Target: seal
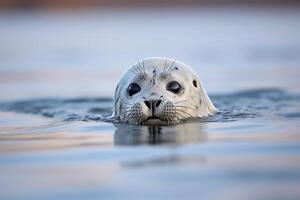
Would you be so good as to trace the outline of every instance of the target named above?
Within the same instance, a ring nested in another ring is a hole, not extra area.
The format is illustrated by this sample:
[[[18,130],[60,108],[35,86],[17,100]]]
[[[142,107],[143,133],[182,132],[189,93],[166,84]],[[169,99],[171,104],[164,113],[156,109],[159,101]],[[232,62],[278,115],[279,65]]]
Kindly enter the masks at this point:
[[[135,125],[173,125],[181,123],[191,119],[196,119],[205,117],[214,114],[217,110],[206,93],[198,76],[189,66],[181,62],[170,58],[152,57],[139,61],[130,67],[122,76],[116,88],[114,98],[114,104],[113,113],[111,117],[117,121]]]

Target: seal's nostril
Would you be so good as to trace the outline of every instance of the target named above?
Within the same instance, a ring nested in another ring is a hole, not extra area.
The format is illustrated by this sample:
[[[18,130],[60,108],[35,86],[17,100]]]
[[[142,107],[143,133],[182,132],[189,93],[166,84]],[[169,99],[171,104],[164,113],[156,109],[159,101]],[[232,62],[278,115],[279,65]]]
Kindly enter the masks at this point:
[[[157,100],[155,106],[157,107],[161,104],[161,100]]]
[[[147,107],[152,110],[153,108],[153,111],[156,107],[160,107],[158,106],[160,105],[162,101],[160,100],[145,100],[144,102]]]
[[[144,101],[145,105],[150,109],[151,109],[151,105],[150,101],[146,101],[148,100]]]

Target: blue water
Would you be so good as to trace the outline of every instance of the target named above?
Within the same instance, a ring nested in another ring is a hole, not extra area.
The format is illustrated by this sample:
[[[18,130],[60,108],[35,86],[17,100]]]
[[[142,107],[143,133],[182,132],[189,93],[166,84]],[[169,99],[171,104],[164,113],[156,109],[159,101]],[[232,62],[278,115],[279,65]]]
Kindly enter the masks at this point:
[[[41,11],[31,12],[0,12],[0,199],[175,199],[300,199],[300,67],[300,45],[299,8],[280,8],[237,7],[215,8],[200,8],[109,10],[96,10],[60,12]],[[112,97],[118,79],[127,66],[139,59],[148,56],[166,56],[176,58],[192,66],[199,75],[210,97],[220,112],[213,116],[173,126],[134,126],[125,124],[102,122],[99,115],[107,116],[111,114],[113,102]]]
[[[218,114],[203,119],[199,119],[199,122],[227,122],[245,119],[256,118],[271,117],[271,115],[285,118],[287,119],[300,117],[298,110],[299,109],[300,95],[291,93],[280,89],[258,89],[219,95],[211,95],[212,100],[219,110]],[[40,115],[65,121],[101,121],[101,116],[109,116],[112,114],[113,98],[102,98],[80,97],[78,98],[46,98],[9,102],[5,102],[0,105],[1,110],[6,111],[10,111],[31,114]]]
[[[213,198],[220,199],[243,198],[247,196],[257,199],[297,199],[300,180],[300,160],[299,109],[300,95],[277,89],[262,89],[210,96],[220,112],[214,116],[174,126],[135,126],[118,123],[114,124],[101,122],[98,115],[109,115],[112,108],[112,98],[48,98],[6,102],[0,104],[1,112],[18,113],[33,116],[41,116],[52,120],[38,124],[3,129],[0,136],[1,142],[1,196],[5,199],[63,199],[67,198],[78,199],[94,199],[103,198],[116,199],[123,198],[128,199],[135,198],[150,199]]]

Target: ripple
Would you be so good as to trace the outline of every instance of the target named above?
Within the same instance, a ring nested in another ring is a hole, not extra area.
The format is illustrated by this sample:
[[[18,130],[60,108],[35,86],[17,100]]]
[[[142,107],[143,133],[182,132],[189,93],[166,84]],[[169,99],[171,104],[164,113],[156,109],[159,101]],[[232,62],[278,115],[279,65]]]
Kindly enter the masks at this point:
[[[266,116],[266,113],[287,118],[298,118],[300,112],[299,108],[300,96],[299,94],[293,94],[281,89],[258,89],[254,90],[249,90],[226,94],[211,95],[211,98],[220,112],[213,116],[206,118],[200,119],[199,122],[226,122],[263,117]],[[106,116],[111,114],[113,105],[113,98],[101,98],[79,97],[77,98],[70,98],[66,99],[56,98],[31,99],[27,100],[11,102],[5,102],[0,104],[0,109],[3,111],[11,111],[19,113],[25,113],[39,115],[51,118],[55,118],[65,121],[97,121],[101,120],[101,115]],[[293,112],[286,112],[287,109]]]

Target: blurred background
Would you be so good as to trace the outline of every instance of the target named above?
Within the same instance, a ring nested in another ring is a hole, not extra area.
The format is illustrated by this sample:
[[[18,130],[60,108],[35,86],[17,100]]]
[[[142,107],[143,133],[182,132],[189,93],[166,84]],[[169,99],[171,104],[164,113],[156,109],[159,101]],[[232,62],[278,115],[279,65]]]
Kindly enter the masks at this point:
[[[51,96],[113,96],[114,88],[120,76],[125,69],[136,61],[145,57],[158,56],[165,56],[178,59],[193,67],[199,74],[209,93],[225,93],[229,91],[234,91],[257,88],[280,88],[295,91],[299,91],[298,83],[300,58],[300,5],[299,1],[259,0],[252,1],[218,0],[182,1],[178,0],[170,1],[131,0],[127,1],[116,0],[112,1],[100,0],[65,0],[61,1],[35,0],[1,0],[0,5],[0,96],[1,100]]]
[[[300,5],[299,1],[263,0],[224,0],[176,1],[124,0],[102,1],[90,0],[0,0],[0,199],[130,199],[257,199],[300,199],[300,144],[300,106]],[[114,89],[123,71],[138,60],[153,56],[172,57],[189,65],[198,73],[207,91],[220,112],[207,120],[188,123],[173,127],[146,127],[118,126],[98,121],[100,114],[111,111]]]
[[[275,4],[280,5],[284,5],[288,4],[295,5],[300,2],[296,0],[284,0],[286,1],[278,0],[218,0],[184,0],[186,1],[180,0],[129,0],[125,1],[121,0],[52,0],[54,1],[48,0],[2,0],[1,8],[14,8],[12,9],[19,8],[88,8],[97,6],[98,7],[104,6],[115,7],[145,6],[165,6],[169,7],[180,6],[193,6],[216,5],[220,6],[237,5],[273,5]]]

